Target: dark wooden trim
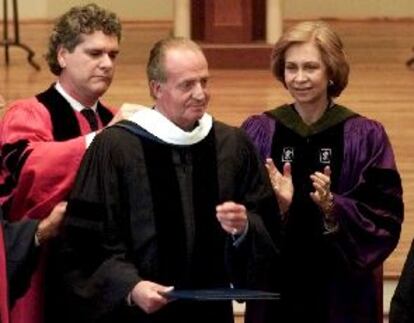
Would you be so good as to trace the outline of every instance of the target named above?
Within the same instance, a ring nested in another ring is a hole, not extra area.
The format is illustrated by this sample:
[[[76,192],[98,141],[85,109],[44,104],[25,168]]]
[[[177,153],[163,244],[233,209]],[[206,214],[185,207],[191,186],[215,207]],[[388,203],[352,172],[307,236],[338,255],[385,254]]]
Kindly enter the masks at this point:
[[[192,39],[201,41],[204,40],[205,36],[205,26],[206,22],[205,17],[205,9],[204,11],[205,4],[205,0],[192,0],[191,3],[191,37]]]
[[[191,0],[191,35],[192,39],[212,43],[235,43],[248,42],[260,40],[265,40],[266,12],[266,0],[234,0],[230,1],[216,0]],[[230,18],[223,23],[222,19],[227,16]]]
[[[252,39],[256,41],[258,40],[262,40],[262,41],[266,39],[266,0],[254,0],[252,4],[252,20],[253,18],[252,27]]]
[[[207,58],[210,68],[223,69],[270,69],[270,57],[272,46],[264,43],[242,44],[212,44],[202,43],[201,46]]]
[[[228,0],[224,1],[220,0],[210,0],[205,2],[205,34],[204,41],[214,43],[233,43],[248,42],[252,40],[252,0]]]

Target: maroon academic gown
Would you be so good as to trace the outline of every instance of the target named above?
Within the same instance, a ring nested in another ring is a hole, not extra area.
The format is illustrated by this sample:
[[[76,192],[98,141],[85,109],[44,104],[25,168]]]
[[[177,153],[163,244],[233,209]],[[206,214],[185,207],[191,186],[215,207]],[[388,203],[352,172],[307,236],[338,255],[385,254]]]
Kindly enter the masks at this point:
[[[282,281],[282,305],[280,311],[262,311],[253,305],[247,307],[248,322],[270,322],[367,323],[382,322],[378,304],[382,302],[377,280],[382,278],[377,269],[392,251],[398,242],[403,215],[402,188],[390,142],[381,124],[356,114],[346,108],[336,105],[328,109],[319,121],[309,127],[304,123],[291,105],[286,105],[259,115],[251,117],[242,125],[255,144],[263,158],[272,157],[278,168],[282,169],[284,162],[291,162],[295,193],[286,219],[284,241],[282,251],[283,274]],[[311,200],[308,193],[314,190],[308,175],[317,170],[322,171],[327,164],[332,168],[331,188],[334,198],[333,215],[338,219],[337,228],[327,228],[323,220],[323,214]]]
[[[25,218],[40,219],[48,215],[57,203],[67,198],[86,148],[85,135],[91,132],[89,124],[82,114],[73,110],[64,98],[51,86],[48,90],[32,98],[17,101],[11,104],[5,114],[1,123],[0,134],[2,161],[3,165],[2,174],[3,184],[0,188],[1,202],[8,220],[17,221]],[[43,295],[45,256],[39,262],[38,267],[32,278],[31,287],[24,296],[17,301],[12,311],[11,322],[16,323],[39,323],[43,321]],[[112,119],[113,113],[98,102],[99,127],[105,125]]]

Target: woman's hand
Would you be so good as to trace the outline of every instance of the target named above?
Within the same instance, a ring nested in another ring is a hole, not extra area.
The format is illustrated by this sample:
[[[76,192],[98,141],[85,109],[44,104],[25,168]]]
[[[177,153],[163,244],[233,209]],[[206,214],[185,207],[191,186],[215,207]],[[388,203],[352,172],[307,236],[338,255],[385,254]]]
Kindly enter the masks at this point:
[[[310,176],[315,191],[310,193],[311,198],[321,209],[325,215],[325,216],[329,216],[331,213],[333,205],[333,196],[330,190],[331,180],[330,178],[331,174],[331,170],[329,166],[326,166],[323,173],[319,172],[316,172]]]
[[[265,166],[268,172],[271,183],[278,202],[281,213],[284,214],[288,211],[293,199],[294,190],[291,173],[291,163],[285,163],[283,167],[283,174],[277,169],[272,159],[267,157],[266,161]]]

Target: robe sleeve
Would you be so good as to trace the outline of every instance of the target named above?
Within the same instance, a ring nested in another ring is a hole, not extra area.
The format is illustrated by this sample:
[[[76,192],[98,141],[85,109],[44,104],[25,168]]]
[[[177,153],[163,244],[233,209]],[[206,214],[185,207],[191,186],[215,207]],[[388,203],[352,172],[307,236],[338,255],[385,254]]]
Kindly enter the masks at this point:
[[[393,296],[391,302],[389,317],[389,323],[406,323],[413,322],[414,318],[414,241],[413,241],[403,268],[399,281]]]
[[[126,305],[127,295],[140,280],[136,267],[128,255],[127,241],[130,236],[129,228],[128,215],[128,197],[124,194],[128,189],[122,179],[127,172],[122,166],[122,153],[118,152],[116,139],[112,139],[104,132],[97,136],[85,155],[68,204],[67,215],[63,230],[63,245],[59,257],[66,287],[70,301],[82,313],[81,317],[85,317],[93,321],[115,309]]]
[[[240,203],[246,207],[248,216],[249,226],[248,233],[242,243],[238,246],[233,254],[235,257],[233,265],[236,264],[233,272],[236,278],[236,282],[240,286],[250,288],[274,291],[278,290],[280,276],[277,271],[280,269],[281,217],[278,210],[277,203],[265,169],[253,145],[244,133],[240,133],[236,143],[240,146],[238,153],[240,163],[235,182],[238,192],[235,197],[240,197]]]
[[[272,139],[275,127],[274,121],[265,115],[263,114],[259,115],[252,116],[245,120],[241,126],[245,131],[257,149],[262,160],[264,160],[269,157],[271,157],[271,151]]]
[[[386,133],[380,123],[364,118],[356,118],[348,121],[344,131],[344,159],[338,192],[334,192],[334,205],[333,214],[338,220],[339,227],[336,233],[327,236],[328,239],[332,239],[333,246],[350,267],[361,270],[371,270],[383,262],[397,245],[399,239],[404,210],[402,198],[402,188],[400,176],[397,170],[391,145]]]
[[[8,197],[12,196],[13,200],[10,212],[13,221],[24,217],[41,218],[48,214],[56,203],[65,198],[73,184],[75,175],[86,148],[84,135],[70,140],[59,142],[54,141],[50,116],[46,108],[34,98],[31,99],[18,101],[11,105],[4,117],[1,126],[1,131],[3,178],[8,178],[9,182],[13,183],[14,189]]]
[[[18,297],[22,296],[29,286],[30,279],[36,265],[38,256],[38,249],[35,245],[35,235],[38,225],[39,220],[24,220],[12,223],[3,222],[4,228],[4,236],[7,260],[7,275],[9,283],[9,297],[11,306]]]

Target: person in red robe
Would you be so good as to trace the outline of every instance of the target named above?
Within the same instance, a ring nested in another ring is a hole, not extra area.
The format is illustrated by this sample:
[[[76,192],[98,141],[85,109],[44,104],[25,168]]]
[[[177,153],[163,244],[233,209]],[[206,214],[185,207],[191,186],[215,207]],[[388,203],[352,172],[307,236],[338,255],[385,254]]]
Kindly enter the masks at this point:
[[[11,223],[3,219],[3,213],[0,208],[0,322],[5,323],[10,322],[9,315],[9,308],[13,306],[15,300],[25,292],[29,285],[30,277],[38,258],[40,246],[53,237],[57,236],[66,208],[66,202],[62,202],[57,205],[47,217],[41,220],[32,219],[28,219]]]
[[[101,103],[100,98],[107,90],[112,82],[121,36],[121,23],[116,15],[94,4],[73,7],[58,19],[50,36],[46,58],[51,72],[57,76],[57,81],[45,91],[33,97],[11,103],[6,112],[0,126],[1,158],[2,163],[1,176],[3,181],[0,187],[0,201],[7,220],[16,221],[23,219],[43,219],[60,202],[65,200],[72,186],[81,160],[87,148],[100,129],[121,119],[122,111],[114,117],[112,111]],[[28,291],[17,301],[12,311],[11,322],[16,323],[43,322],[45,250],[43,250]]]

